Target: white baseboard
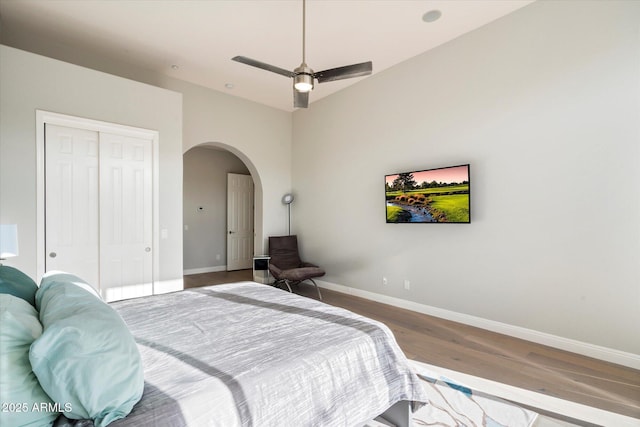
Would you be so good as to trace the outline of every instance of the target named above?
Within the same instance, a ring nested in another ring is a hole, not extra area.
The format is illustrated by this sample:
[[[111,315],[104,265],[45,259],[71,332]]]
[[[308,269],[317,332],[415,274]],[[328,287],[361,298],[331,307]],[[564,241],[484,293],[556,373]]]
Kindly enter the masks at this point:
[[[202,273],[218,272],[227,271],[227,267],[228,266],[224,265],[222,266],[218,266],[199,268],[191,269],[187,269],[183,271],[183,275],[204,274]]]
[[[155,282],[153,290],[154,294],[160,294],[172,292],[179,291],[184,289],[184,283],[182,278],[171,280],[166,280]]]
[[[600,346],[554,335],[517,326],[439,308],[402,299],[320,280],[315,280],[320,287],[413,311],[480,328],[571,352],[640,370],[640,355]]]

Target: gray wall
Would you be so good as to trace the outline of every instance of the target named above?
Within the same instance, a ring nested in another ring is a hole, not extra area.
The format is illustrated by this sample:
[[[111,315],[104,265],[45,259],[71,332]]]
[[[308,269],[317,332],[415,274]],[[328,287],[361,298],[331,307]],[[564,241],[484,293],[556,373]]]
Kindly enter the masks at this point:
[[[291,114],[230,97],[220,92],[117,64],[43,40],[24,40],[18,47],[170,89],[182,93],[182,151],[172,148],[163,159],[181,166],[182,153],[204,142],[226,148],[245,162],[256,183],[258,254],[267,235],[287,232],[287,213],[279,198],[295,184],[296,200],[292,208],[293,231],[301,235],[302,255],[325,266],[329,282],[499,322],[640,355],[640,338],[635,330],[640,321],[640,71],[639,2],[539,1],[515,13],[311,105],[310,109]],[[1,52],[0,220],[4,222],[19,215],[21,255],[15,262],[28,268],[34,249],[33,158],[30,110],[38,99],[39,79],[47,81],[61,72],[45,60],[8,66],[4,48]],[[383,179],[386,173],[464,163],[472,164],[472,225],[385,225]],[[183,183],[163,167],[163,188],[170,192],[161,201],[171,217],[180,218],[182,209],[173,189]],[[42,108],[70,114],[64,92],[51,87]],[[181,242],[170,242],[167,267],[173,272],[182,259]],[[90,106],[95,119],[105,119],[104,106]],[[118,114],[138,117],[126,104]],[[412,291],[402,289],[404,278],[412,281]],[[95,79],[84,73],[77,78],[83,83]],[[182,222],[171,221],[170,237]],[[382,275],[390,280],[383,288]],[[131,108],[147,108],[132,102]]]
[[[294,231],[299,234],[304,256],[326,268],[325,281],[617,350],[640,355],[640,127],[640,2],[575,2],[539,1],[458,39],[372,77],[294,114],[293,181],[297,197],[293,209]],[[384,214],[384,174],[458,164],[471,163],[472,217],[471,225],[386,225]],[[411,291],[404,290],[403,279],[411,280]],[[383,275],[389,279],[387,287],[382,284]]]
[[[166,90],[0,45],[2,90],[0,148],[0,222],[7,223],[18,222],[20,238],[20,256],[9,262],[36,279],[35,110],[39,109],[152,129],[160,130],[160,228],[168,231],[168,239],[161,241],[160,280],[183,280],[182,154],[192,148],[204,144],[228,150],[247,166],[241,173],[250,172],[256,185],[255,211],[256,253],[265,253],[267,236],[286,233],[287,222],[286,209],[280,202],[281,195],[291,190],[291,114],[236,98],[207,88],[135,70],[134,77],[172,90]],[[58,45],[64,55],[59,55],[82,65],[82,57],[66,58],[73,53]],[[118,74],[127,75],[124,65]],[[188,247],[186,261],[191,258]],[[110,62],[106,68],[118,65]],[[222,250],[222,262],[227,257]],[[226,221],[226,215],[218,220]]]
[[[235,97],[210,89],[173,79],[161,79],[160,86],[183,93],[184,126],[183,131],[183,152],[203,144],[215,146],[229,151],[241,159],[251,173],[255,187],[255,227],[256,237],[255,254],[264,254],[268,236],[286,232],[287,222],[286,209],[280,201],[283,194],[291,190],[291,143],[292,115],[287,112],[264,106]]]
[[[185,153],[183,159],[183,197],[184,240],[183,255],[185,271],[194,270],[220,271],[225,270],[226,262],[227,217],[227,173],[232,173],[249,175],[249,170],[238,157],[227,151],[203,147],[194,147]]]
[[[179,93],[109,75],[5,46],[0,46],[0,206],[0,223],[18,223],[19,243],[19,256],[6,263],[18,267],[37,281],[36,250],[36,212],[44,208],[36,202],[36,109],[159,131],[159,229],[167,229],[167,238],[159,240],[159,281],[182,281],[182,98]]]

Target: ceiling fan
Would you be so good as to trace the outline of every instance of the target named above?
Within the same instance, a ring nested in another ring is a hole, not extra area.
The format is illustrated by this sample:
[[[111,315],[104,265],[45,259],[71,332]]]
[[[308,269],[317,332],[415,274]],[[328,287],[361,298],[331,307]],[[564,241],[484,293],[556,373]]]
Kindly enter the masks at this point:
[[[293,78],[294,108],[307,108],[309,101],[309,93],[314,87],[314,79],[321,83],[369,75],[372,71],[372,63],[371,61],[314,72],[306,63],[305,53],[305,34],[306,30],[305,26],[306,16],[306,0],[303,0],[303,21],[302,54],[302,62],[300,66],[291,71],[243,56],[234,56],[232,60],[265,70],[273,72],[284,76]]]

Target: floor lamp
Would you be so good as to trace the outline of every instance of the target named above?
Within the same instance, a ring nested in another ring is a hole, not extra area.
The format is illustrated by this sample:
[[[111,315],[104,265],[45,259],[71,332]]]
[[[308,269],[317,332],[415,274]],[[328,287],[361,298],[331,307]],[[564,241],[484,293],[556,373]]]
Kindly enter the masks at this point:
[[[291,204],[294,200],[294,195],[290,193],[286,193],[282,198],[282,203],[288,205],[288,234],[291,235]]]

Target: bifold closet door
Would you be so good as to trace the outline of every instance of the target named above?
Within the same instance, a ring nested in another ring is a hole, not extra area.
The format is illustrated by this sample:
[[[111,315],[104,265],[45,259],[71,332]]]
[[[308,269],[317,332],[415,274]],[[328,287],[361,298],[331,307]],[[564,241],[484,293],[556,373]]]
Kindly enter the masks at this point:
[[[47,124],[46,129],[45,154],[45,222],[46,270],[62,270],[78,275],[96,288],[107,301],[152,294],[153,245],[152,226],[152,141],[128,136],[70,128]]]

